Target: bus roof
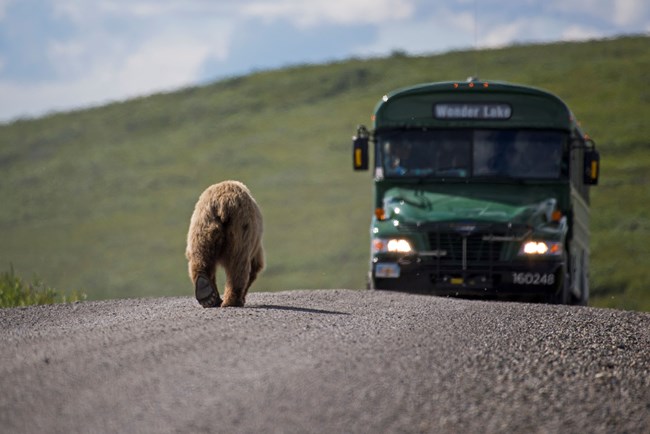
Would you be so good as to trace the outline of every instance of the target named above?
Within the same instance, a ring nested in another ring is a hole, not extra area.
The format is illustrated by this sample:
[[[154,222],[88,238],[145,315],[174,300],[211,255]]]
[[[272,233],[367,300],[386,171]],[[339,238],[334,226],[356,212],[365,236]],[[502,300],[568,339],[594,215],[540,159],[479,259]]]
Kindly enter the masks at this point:
[[[464,82],[449,82],[425,83],[396,90],[384,96],[375,108],[374,117],[375,129],[386,128],[458,128],[462,127],[495,128],[547,128],[569,130],[577,127],[570,110],[560,98],[546,91],[532,87],[501,82],[472,80]]]

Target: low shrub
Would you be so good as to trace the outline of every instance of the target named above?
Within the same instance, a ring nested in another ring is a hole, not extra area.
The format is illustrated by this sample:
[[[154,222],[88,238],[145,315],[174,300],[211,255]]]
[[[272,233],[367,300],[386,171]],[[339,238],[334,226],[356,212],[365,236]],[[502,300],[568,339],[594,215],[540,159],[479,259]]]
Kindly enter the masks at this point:
[[[48,286],[40,279],[36,278],[30,283],[26,282],[20,277],[15,274],[13,266],[10,266],[10,270],[0,273],[0,308],[45,304],[51,304],[59,302],[71,302],[83,300],[87,297],[82,291],[73,291],[69,294],[64,293],[60,294],[57,290]]]

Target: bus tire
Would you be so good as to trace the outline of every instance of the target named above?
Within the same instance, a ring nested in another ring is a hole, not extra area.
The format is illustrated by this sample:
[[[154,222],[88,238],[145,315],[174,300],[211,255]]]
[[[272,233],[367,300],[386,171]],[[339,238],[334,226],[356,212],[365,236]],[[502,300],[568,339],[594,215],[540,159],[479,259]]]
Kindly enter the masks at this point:
[[[589,299],[589,286],[588,275],[585,258],[585,252],[583,252],[580,259],[579,282],[578,282],[580,290],[580,296],[578,297],[572,294],[572,304],[582,306],[587,306]]]
[[[569,268],[567,264],[566,257],[564,263],[560,271],[561,279],[558,291],[550,296],[550,303],[553,304],[565,304],[563,305],[571,304],[571,287],[570,285],[571,281],[570,276],[568,270]]]

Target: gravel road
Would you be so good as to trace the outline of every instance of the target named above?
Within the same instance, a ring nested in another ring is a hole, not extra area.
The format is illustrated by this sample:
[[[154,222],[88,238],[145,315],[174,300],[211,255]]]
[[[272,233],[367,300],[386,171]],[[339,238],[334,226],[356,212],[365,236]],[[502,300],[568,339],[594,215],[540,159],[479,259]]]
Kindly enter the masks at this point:
[[[246,308],[203,309],[191,298],[134,299],[8,309],[0,309],[0,432],[7,433],[132,433],[306,433],[313,432],[350,433],[404,432],[467,433],[545,433],[549,432],[650,433],[650,314],[580,307],[475,301],[376,291],[318,290],[250,294]]]

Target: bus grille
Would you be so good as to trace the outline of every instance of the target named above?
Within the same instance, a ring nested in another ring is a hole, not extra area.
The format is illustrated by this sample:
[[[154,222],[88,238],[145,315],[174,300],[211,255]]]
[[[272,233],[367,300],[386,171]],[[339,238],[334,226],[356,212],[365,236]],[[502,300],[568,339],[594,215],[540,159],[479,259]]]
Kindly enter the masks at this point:
[[[467,265],[476,265],[495,262],[499,260],[504,243],[503,241],[485,240],[486,234],[479,234],[463,235],[459,233],[450,233],[430,232],[428,235],[430,248],[434,251],[443,252],[445,253],[438,256],[438,260],[442,262],[455,263]]]

